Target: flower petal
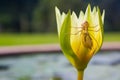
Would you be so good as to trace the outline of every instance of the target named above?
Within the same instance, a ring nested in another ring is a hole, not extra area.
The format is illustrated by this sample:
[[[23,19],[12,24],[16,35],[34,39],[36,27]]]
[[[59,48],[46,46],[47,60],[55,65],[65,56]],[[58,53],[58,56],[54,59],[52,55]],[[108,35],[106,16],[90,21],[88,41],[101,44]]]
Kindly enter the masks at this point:
[[[85,14],[84,21],[88,21],[89,24],[91,22],[90,18],[91,20],[91,8],[90,3],[87,7]]]
[[[84,15],[83,11],[80,11],[78,23],[79,25],[83,23]]]
[[[102,17],[102,22],[104,26],[104,20],[105,14],[105,10],[103,10]]]
[[[59,10],[56,6],[55,8],[56,18],[57,23],[58,35],[60,33],[61,21],[61,15]]]
[[[58,35],[60,35],[60,30],[63,22],[66,15],[63,11],[62,15],[60,14],[60,10],[56,7],[55,7],[56,19],[57,23]]]
[[[71,63],[72,65],[76,67],[77,66],[75,65],[80,64],[76,62],[78,61],[79,62],[79,60],[75,54],[74,53],[71,47],[70,41],[71,27],[71,16],[70,11],[69,11],[66,16],[63,22],[60,32],[60,42],[61,48],[64,54],[68,59]]]
[[[75,13],[76,12],[72,12],[71,19],[71,27],[77,27],[78,25],[78,19]]]
[[[92,12],[93,14],[97,12],[96,9],[95,5]]]
[[[98,46],[95,52],[95,53],[101,48],[103,41],[103,28],[102,17],[100,11],[100,10],[97,6],[97,18],[96,18],[98,22],[98,27],[100,30],[95,34],[96,36],[95,35],[96,39],[96,43],[97,41],[96,46]]]

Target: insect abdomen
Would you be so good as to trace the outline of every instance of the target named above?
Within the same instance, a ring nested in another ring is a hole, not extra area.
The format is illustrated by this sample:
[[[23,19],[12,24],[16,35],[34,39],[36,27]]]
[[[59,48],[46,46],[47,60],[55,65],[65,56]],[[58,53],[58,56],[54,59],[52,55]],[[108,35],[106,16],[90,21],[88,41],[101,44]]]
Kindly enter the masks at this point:
[[[85,47],[91,49],[93,45],[92,39],[91,38],[89,34],[88,33],[84,33],[83,36],[82,42]]]

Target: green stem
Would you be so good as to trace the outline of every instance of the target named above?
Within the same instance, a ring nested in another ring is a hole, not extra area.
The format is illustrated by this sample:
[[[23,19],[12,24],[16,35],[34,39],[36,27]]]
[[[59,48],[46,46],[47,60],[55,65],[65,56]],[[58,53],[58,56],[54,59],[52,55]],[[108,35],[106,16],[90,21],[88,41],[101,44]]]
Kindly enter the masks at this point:
[[[78,79],[76,80],[83,80],[84,75],[84,71],[78,71]]]

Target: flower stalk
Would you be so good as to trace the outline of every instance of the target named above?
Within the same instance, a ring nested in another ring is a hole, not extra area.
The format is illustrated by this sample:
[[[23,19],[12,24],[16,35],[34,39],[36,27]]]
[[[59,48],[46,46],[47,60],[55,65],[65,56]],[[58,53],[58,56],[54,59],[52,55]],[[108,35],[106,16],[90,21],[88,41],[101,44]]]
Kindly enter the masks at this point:
[[[77,72],[78,76],[77,80],[83,80],[84,75],[84,71],[78,71],[78,74]]]

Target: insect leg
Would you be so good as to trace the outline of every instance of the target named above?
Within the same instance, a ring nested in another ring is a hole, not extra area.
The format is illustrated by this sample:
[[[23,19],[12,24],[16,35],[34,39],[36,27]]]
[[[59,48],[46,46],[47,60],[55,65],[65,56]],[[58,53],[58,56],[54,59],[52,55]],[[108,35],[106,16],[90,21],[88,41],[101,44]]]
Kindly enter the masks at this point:
[[[100,28],[96,30],[93,30],[94,27],[95,28],[97,28],[98,25],[94,26],[89,26],[89,32],[90,31],[93,31],[97,32],[101,29]],[[91,30],[90,29],[92,29],[92,30]]]
[[[90,29],[87,31],[92,31],[97,32],[101,29],[100,28],[97,30],[90,30]]]
[[[75,33],[71,33],[71,35],[76,35],[83,30],[80,30]]]
[[[101,29],[100,28],[96,30],[90,29],[90,27],[88,31],[92,31],[97,32]]]

